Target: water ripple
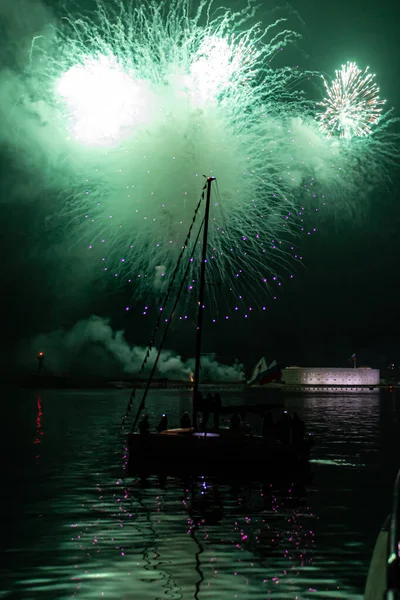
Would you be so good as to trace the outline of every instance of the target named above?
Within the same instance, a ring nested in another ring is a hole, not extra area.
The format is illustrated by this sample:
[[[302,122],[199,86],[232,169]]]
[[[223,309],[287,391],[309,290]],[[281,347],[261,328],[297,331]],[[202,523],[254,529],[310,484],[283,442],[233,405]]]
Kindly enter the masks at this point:
[[[83,392],[48,391],[39,397],[33,391],[9,391],[8,419],[19,420],[19,436],[10,427],[1,434],[3,455],[8,457],[5,481],[9,494],[1,499],[4,524],[3,587],[0,598],[30,600],[75,597],[85,600],[103,598],[123,600],[160,599],[260,599],[361,598],[373,541],[388,508],[393,473],[397,467],[392,457],[398,430],[397,406],[385,397],[304,397],[284,399],[287,410],[299,412],[318,439],[312,458],[313,482],[307,485],[277,484],[268,481],[250,486],[234,482],[231,486],[213,479],[185,482],[169,479],[165,482],[152,478],[146,483],[123,477],[122,464],[123,448],[118,426],[127,403],[126,393],[109,391]],[[175,407],[173,396],[160,392],[150,394],[148,411],[153,422],[168,406],[171,425],[188,408],[190,399],[183,394]]]

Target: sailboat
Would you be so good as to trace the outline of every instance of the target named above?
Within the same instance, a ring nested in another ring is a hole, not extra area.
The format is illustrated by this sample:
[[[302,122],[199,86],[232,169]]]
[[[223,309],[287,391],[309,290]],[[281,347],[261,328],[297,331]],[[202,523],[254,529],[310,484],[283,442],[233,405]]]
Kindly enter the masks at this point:
[[[235,477],[245,475],[268,476],[273,474],[282,475],[301,470],[308,463],[310,448],[309,438],[304,438],[294,443],[281,443],[272,437],[255,435],[242,427],[228,428],[215,427],[208,429],[197,425],[199,406],[198,402],[199,394],[200,362],[203,328],[207,244],[211,193],[211,188],[215,177],[207,177],[206,188],[207,189],[203,225],[203,238],[200,270],[196,338],[195,368],[193,378],[193,393],[191,426],[165,430],[160,432],[136,431],[139,416],[144,408],[145,391],[130,432],[127,437],[128,455],[127,474],[184,476],[222,474]],[[147,389],[154,374],[156,365],[154,364]]]

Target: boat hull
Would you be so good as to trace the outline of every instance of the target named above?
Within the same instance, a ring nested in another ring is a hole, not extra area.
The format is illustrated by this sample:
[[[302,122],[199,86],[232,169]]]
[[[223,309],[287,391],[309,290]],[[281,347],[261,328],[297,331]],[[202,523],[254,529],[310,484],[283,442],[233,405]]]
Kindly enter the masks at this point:
[[[194,432],[190,430],[176,430],[176,434],[150,434],[142,435],[134,433],[128,436],[128,473],[132,475],[145,475],[156,474],[181,476],[188,472],[192,475],[226,475],[230,477],[256,476],[261,479],[272,475],[281,476],[301,472],[308,463],[311,443],[307,440],[298,445],[289,444],[269,443],[259,436],[244,435],[240,438],[234,435],[214,432]]]
[[[386,520],[378,536],[374,549],[368,573],[364,596],[364,600],[375,600],[384,598],[387,587],[387,572],[386,568],[388,563],[388,548],[390,520],[390,514]]]

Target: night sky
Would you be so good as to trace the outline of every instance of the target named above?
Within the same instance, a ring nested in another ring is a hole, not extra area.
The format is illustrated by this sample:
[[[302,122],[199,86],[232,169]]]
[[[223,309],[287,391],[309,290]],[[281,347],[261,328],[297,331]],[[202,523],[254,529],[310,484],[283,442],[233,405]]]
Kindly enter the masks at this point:
[[[400,220],[398,207],[400,177],[395,168],[368,198],[354,198],[354,214],[337,212],[331,205],[322,216],[306,216],[306,226],[317,227],[317,232],[298,241],[304,264],[295,268],[295,278],[283,286],[276,301],[267,301],[268,310],[244,322],[237,320],[206,330],[204,350],[217,352],[220,360],[228,362],[237,357],[248,369],[263,354],[269,359],[277,358],[282,365],[293,364],[312,366],[336,365],[347,366],[349,357],[356,351],[359,363],[380,366],[386,361],[400,361],[399,339],[400,331],[399,319],[400,289],[398,264]],[[47,207],[52,201],[52,191],[38,188],[12,148],[2,145],[0,157],[0,204],[2,275],[1,311],[3,324],[0,344],[3,352],[3,368],[18,363],[16,351],[22,340],[63,327],[69,329],[79,320],[94,314],[111,318],[112,327],[125,329],[130,344],[145,344],[148,339],[150,321],[124,311],[128,299],[125,291],[115,289],[95,274],[83,249],[75,246],[66,256],[61,244],[63,232],[47,219]],[[305,37],[299,44],[298,64],[301,68],[318,70],[332,74],[344,61],[353,60],[377,73],[382,95],[400,116],[400,57],[398,31],[400,4],[389,0],[320,3],[316,1],[299,0],[292,3],[292,19]],[[194,343],[189,327],[175,325],[169,347],[186,355],[193,355]],[[9,49],[0,50],[2,69],[9,59]],[[0,11],[0,32],[5,26],[3,7]]]

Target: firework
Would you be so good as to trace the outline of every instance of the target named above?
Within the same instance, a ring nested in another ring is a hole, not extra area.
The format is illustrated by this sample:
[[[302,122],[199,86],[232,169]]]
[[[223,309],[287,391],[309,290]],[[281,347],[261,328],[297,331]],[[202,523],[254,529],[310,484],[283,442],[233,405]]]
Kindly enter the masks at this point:
[[[372,126],[376,125],[381,116],[382,107],[386,100],[379,99],[379,89],[374,81],[375,75],[370,73],[368,67],[362,72],[354,62],[348,62],[336,73],[336,77],[330,86],[324,77],[326,96],[320,106],[326,110],[318,114],[321,132],[328,137],[335,135],[345,138],[370,135],[372,131]]]
[[[209,233],[208,279],[211,283],[222,282],[222,287],[210,286],[208,290],[234,294],[234,309],[246,298],[262,298],[271,284],[280,285],[277,269],[291,269],[294,237],[301,232],[304,210],[328,199],[338,209],[354,198],[359,181],[365,179],[366,163],[370,174],[379,170],[388,150],[384,129],[379,124],[372,142],[343,146],[320,132],[311,104],[303,96],[302,83],[314,75],[289,67],[272,69],[273,57],[299,37],[281,19],[265,27],[256,22],[253,2],[241,11],[214,10],[207,0],[202,0],[193,14],[189,0],[173,0],[170,4],[128,2],[100,5],[95,12],[83,17],[62,19],[62,26],[47,31],[32,44],[23,102],[10,112],[24,124],[24,138],[30,162],[41,161],[41,171],[51,175],[55,189],[61,189],[60,203],[54,205],[54,216],[64,224],[70,245],[78,243],[87,247],[103,271],[119,281],[130,282],[135,296],[149,299],[163,295],[184,243],[203,185],[203,175],[216,175]],[[200,223],[196,223],[179,274],[183,273],[188,259],[199,253],[193,243]],[[198,261],[194,259],[187,292],[196,286]]]
[[[203,175],[215,175],[217,179],[211,216],[209,265],[211,281],[225,281],[225,289],[240,289],[240,281],[247,278],[246,287],[265,287],[276,280],[276,263],[287,264],[287,249],[283,246],[282,235],[290,252],[291,227],[296,224],[296,193],[312,183],[310,172],[296,153],[292,129],[297,115],[309,119],[298,83],[304,76],[291,69],[275,71],[266,68],[274,55],[297,37],[278,21],[264,29],[255,22],[252,5],[240,13],[223,12],[211,16],[209,3],[202,2],[194,15],[189,15],[189,2],[179,0],[166,9],[155,2],[137,7],[132,4],[114,6],[116,12],[101,9],[89,18],[77,20],[56,34],[56,39],[35,44],[33,66],[36,77],[53,83],[48,92],[54,99],[55,123],[66,130],[74,178],[73,189],[62,209],[62,214],[83,225],[76,230],[107,272],[120,279],[134,283],[136,293],[157,295],[163,292],[180,252],[203,186]],[[48,46],[52,42],[61,50],[56,60]],[[197,265],[195,260],[189,290],[195,287]],[[276,103],[278,95],[285,96],[286,104]],[[198,251],[188,247],[188,258]]]
[[[148,104],[149,100],[145,83],[136,80],[133,73],[124,70],[113,55],[99,55],[95,56],[83,56],[81,63],[73,66],[61,76],[57,86],[57,91],[60,96],[65,99],[68,105],[70,117],[74,124],[69,127],[77,140],[90,144],[107,144],[111,143],[126,130],[146,122],[149,112]]]

